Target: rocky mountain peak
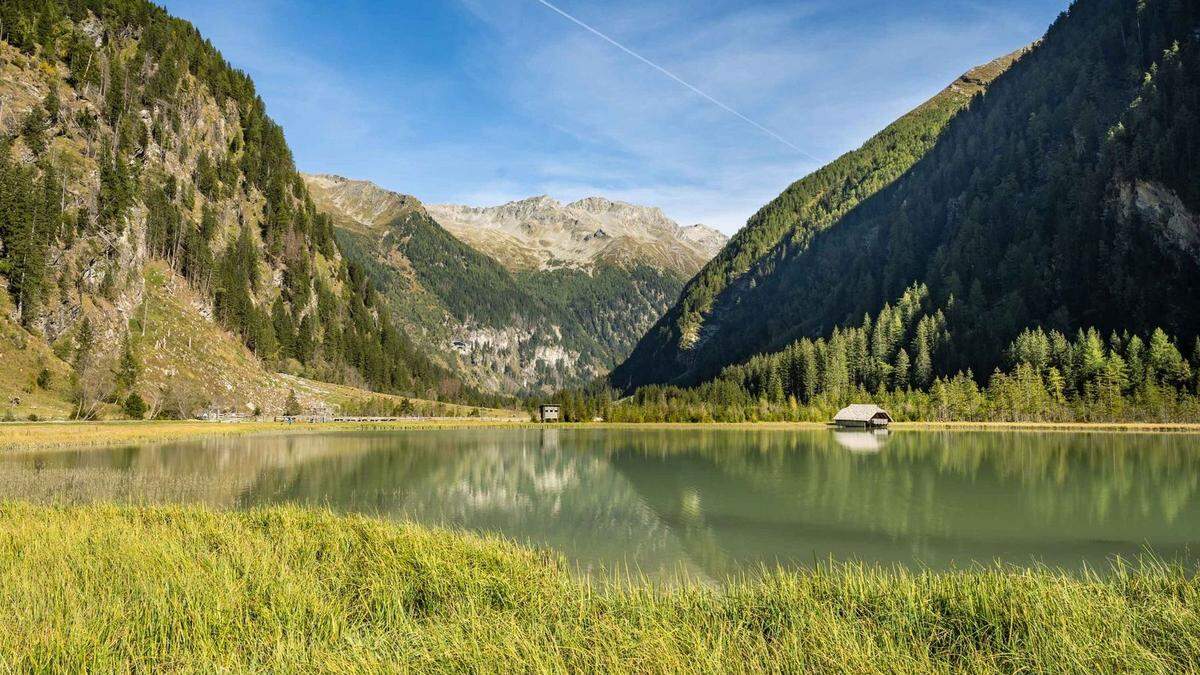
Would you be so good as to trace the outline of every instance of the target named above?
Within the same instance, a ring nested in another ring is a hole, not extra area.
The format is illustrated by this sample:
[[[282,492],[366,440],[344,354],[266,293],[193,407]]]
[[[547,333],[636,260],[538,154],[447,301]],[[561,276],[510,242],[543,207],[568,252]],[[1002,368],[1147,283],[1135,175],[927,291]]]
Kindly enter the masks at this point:
[[[591,212],[601,213],[611,209],[616,206],[623,204],[620,202],[616,202],[603,197],[594,196],[584,198],[569,204],[569,208],[579,209]],[[625,203],[624,206],[630,206]]]
[[[702,224],[693,224],[693,225],[681,228],[680,233],[683,238],[701,245],[719,250],[728,241],[728,237],[718,230]]]
[[[344,225],[356,225],[361,228],[371,228],[383,226],[400,216],[414,211],[425,213],[424,205],[416,197],[386,190],[369,181],[355,180],[332,174],[305,174],[303,177],[315,201]]]
[[[426,214],[460,240],[511,269],[549,269],[563,267],[589,270],[601,262],[626,266],[643,264],[689,277],[722,248],[728,238],[715,230],[702,226],[681,227],[658,208],[637,205],[595,196],[564,204],[545,194],[490,207],[454,205],[425,205],[412,196],[392,192],[367,181],[355,180],[332,174],[306,175],[305,180],[319,208],[329,212],[341,226],[358,230],[379,228],[413,210]]]
[[[631,222],[638,222],[643,227],[678,229],[679,225],[667,217],[660,208],[656,207],[637,205],[605,198],[592,196],[567,204],[565,209],[569,211],[586,213],[603,218],[616,218]]]
[[[458,238],[514,269],[544,269],[558,267],[589,269],[601,262],[629,265],[644,264],[690,276],[717,253],[727,240],[723,235],[706,227],[703,235],[678,225],[657,208],[631,204],[597,196],[585,198],[565,205],[545,195],[491,207],[473,207],[454,205],[432,205],[427,208],[432,217]]]
[[[557,211],[562,208],[561,203],[547,195],[542,195],[509,202],[496,208],[505,213],[521,217],[547,212]]]

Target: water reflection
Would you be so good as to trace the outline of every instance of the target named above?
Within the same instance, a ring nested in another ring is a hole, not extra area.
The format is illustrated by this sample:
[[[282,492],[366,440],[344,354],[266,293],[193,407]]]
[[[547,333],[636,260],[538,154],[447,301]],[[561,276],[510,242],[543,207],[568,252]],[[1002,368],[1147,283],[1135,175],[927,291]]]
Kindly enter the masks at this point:
[[[890,432],[884,428],[877,430],[838,430],[832,431],[833,438],[840,446],[852,452],[870,453],[879,452],[885,443]]]
[[[747,430],[472,430],[406,432],[215,439],[168,445],[10,455],[0,458],[0,496],[53,501],[201,502],[227,508],[293,502],[506,534],[525,542],[557,548],[586,570],[625,564],[652,576],[682,571],[700,578],[717,578],[764,564],[802,565],[830,557],[937,567],[981,561],[1040,562],[1074,568],[1148,550],[1169,558],[1192,558],[1200,533],[1200,453],[1194,436],[1170,435],[896,432],[887,435],[858,432]]]

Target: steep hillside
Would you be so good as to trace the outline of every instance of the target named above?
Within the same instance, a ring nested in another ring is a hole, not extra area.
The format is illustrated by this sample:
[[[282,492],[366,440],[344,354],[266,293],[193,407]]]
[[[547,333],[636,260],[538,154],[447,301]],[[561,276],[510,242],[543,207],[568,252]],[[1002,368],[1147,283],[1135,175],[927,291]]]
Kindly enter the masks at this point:
[[[563,207],[528,208],[529,221],[519,221],[513,208],[504,222],[479,229],[459,240],[415,198],[381,189],[371,183],[332,176],[306,176],[306,181],[320,209],[332,215],[343,250],[366,270],[386,296],[392,314],[424,349],[487,390],[510,392],[542,392],[591,380],[612,368],[677,295],[685,278],[701,264],[704,252],[719,237],[697,228],[680,228],[656,210],[593,199],[569,207],[571,215],[562,215]],[[551,211],[564,219],[551,222]],[[634,222],[645,216],[650,224]]]
[[[727,239],[721,233],[701,225],[681,227],[657,209],[592,197],[564,205],[544,195],[493,207],[480,208],[454,205],[433,205],[428,207],[431,216],[455,236],[513,269],[545,269],[572,268],[588,270],[605,263],[629,266],[639,264],[672,271],[687,279],[715,256]]]
[[[679,300],[641,340],[627,361],[616,369],[610,379],[617,388],[630,389],[647,383],[694,380],[692,369],[703,365],[701,338],[709,329],[709,317],[725,311],[720,303],[737,296],[725,292],[739,283],[746,284],[749,271],[780,256],[781,241],[803,249],[816,234],[836,222],[850,210],[897,179],[932,147],[948,121],[1028,49],[1022,49],[967,72],[938,94],[867,141],[863,146],[793,184],[776,199],[762,208],[686,286]]]
[[[1200,330],[1200,85],[1200,6],[1169,0],[1080,0],[1050,28],[1044,39],[947,125],[932,148],[898,180],[867,198],[820,232],[790,234],[748,267],[744,275],[711,297],[702,329],[690,332],[686,353],[661,338],[679,325],[664,322],[617,375],[620,384],[639,383],[639,366],[656,354],[674,364],[674,373],[655,368],[650,376],[694,383],[756,353],[777,350],[796,338],[825,336],[860,323],[864,315],[889,316],[903,330],[889,305],[920,284],[923,311],[938,315],[937,336],[925,335],[935,375],[970,368],[982,376],[1004,361],[1004,350],[1025,328],[1038,327],[1072,334],[1091,325],[1106,333],[1149,335],[1158,326],[1190,345]],[[893,355],[906,336],[888,326],[881,339]]]
[[[12,0],[0,6],[0,279],[7,287],[6,331],[27,335],[26,348],[42,353],[51,346],[58,357],[49,370],[71,369],[62,386],[77,412],[138,393],[147,398],[150,384],[115,376],[137,315],[147,313],[149,268],[159,262],[213,330],[230,332],[259,371],[285,370],[299,375],[395,392],[423,393],[458,389],[450,375],[424,358],[394,326],[362,271],[341,256],[330,219],[317,213],[295,168],[281,129],[268,118],[249,78],[234,69],[188,24],[141,0]],[[196,369],[199,352],[177,349],[182,333],[155,345],[140,359],[182,372]],[[199,395],[210,400],[229,396],[227,383],[208,377],[198,379]],[[259,402],[236,392],[245,407]]]
[[[93,339],[118,345],[112,366],[114,380],[123,377],[121,362],[125,349],[133,358],[132,390],[139,392],[149,416],[188,418],[209,410],[225,412],[275,414],[285,409],[288,397],[294,394],[302,410],[331,410],[349,414],[414,414],[464,416],[474,413],[472,407],[378,393],[268,370],[237,335],[212,322],[205,299],[162,261],[152,261],[143,266],[143,301],[130,317],[126,335],[100,335]],[[0,358],[7,366],[0,375],[0,388],[8,399],[0,402],[0,410],[5,417],[53,419],[79,415],[79,404],[96,406],[87,413],[101,417],[125,416],[121,399],[79,396],[85,387],[101,386],[112,392],[112,382],[82,379],[74,367],[73,341],[61,340],[53,347],[6,317],[0,319]],[[7,298],[0,295],[0,310],[11,311]],[[499,415],[512,413],[484,409],[477,414]],[[107,308],[93,307],[88,315],[101,315]],[[103,330],[104,323],[89,323],[89,330]]]

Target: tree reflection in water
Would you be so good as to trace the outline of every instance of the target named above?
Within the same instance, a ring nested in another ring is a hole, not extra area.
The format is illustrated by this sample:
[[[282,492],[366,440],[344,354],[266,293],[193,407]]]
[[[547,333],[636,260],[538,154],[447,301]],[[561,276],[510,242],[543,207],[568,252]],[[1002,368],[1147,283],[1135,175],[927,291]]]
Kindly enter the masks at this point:
[[[199,502],[230,509],[286,501],[483,531],[497,531],[524,542],[558,549],[586,571],[624,566],[654,577],[681,573],[708,580],[773,564],[802,565],[834,558],[941,567],[999,560],[1024,564],[1036,561],[1072,568],[1101,564],[1111,555],[1135,556],[1147,550],[1168,558],[1191,557],[1188,546],[1200,542],[1199,454],[1195,436],[1156,434],[1100,434],[1005,432],[857,432],[695,429],[469,429],[213,439],[168,445],[13,454],[0,459],[0,497],[55,501]]]

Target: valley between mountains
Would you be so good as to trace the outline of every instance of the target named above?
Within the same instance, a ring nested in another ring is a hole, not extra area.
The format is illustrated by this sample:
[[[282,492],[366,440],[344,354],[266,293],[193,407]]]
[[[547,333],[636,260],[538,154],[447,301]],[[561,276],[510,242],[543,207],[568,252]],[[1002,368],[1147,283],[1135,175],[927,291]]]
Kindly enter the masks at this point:
[[[798,180],[754,214],[732,239],[701,225],[679,225],[658,210],[595,196],[566,204],[544,195],[495,206],[431,204],[362,180],[299,172],[281,127],[271,119],[249,76],[230,65],[194,27],[141,0],[18,1],[0,5],[0,274],[7,292],[0,299],[0,404],[8,417],[191,416],[209,408],[248,414],[311,408],[395,412],[449,405],[508,407],[554,398],[568,403],[569,419],[607,417],[618,397],[628,419],[817,419],[851,400],[891,400],[911,418],[1026,419],[1055,404],[1063,420],[1184,419],[1195,409],[1200,368],[1200,81],[1200,17],[1191,3],[1079,0],[1038,41],[969,71],[857,148]]]
[[[318,208],[332,215],[339,243],[347,256],[365,269],[390,307],[392,315],[419,346],[480,389],[511,394],[550,394],[564,387],[583,385],[603,376],[628,355],[634,344],[677,297],[685,282],[719,251],[727,237],[702,225],[682,227],[655,209],[595,197],[564,205],[544,195],[489,208],[424,204],[414,197],[387,191],[369,182],[326,175],[309,175],[304,178]]]
[[[1200,0],[1008,0],[1002,3],[561,0],[337,3],[151,0],[0,0],[0,672],[379,672],[1200,673]],[[545,195],[498,204],[425,204],[424,195],[533,194],[550,190],[595,195],[567,203]],[[777,192],[729,238],[695,219],[726,227]],[[611,200],[616,195],[651,195],[668,210]]]

